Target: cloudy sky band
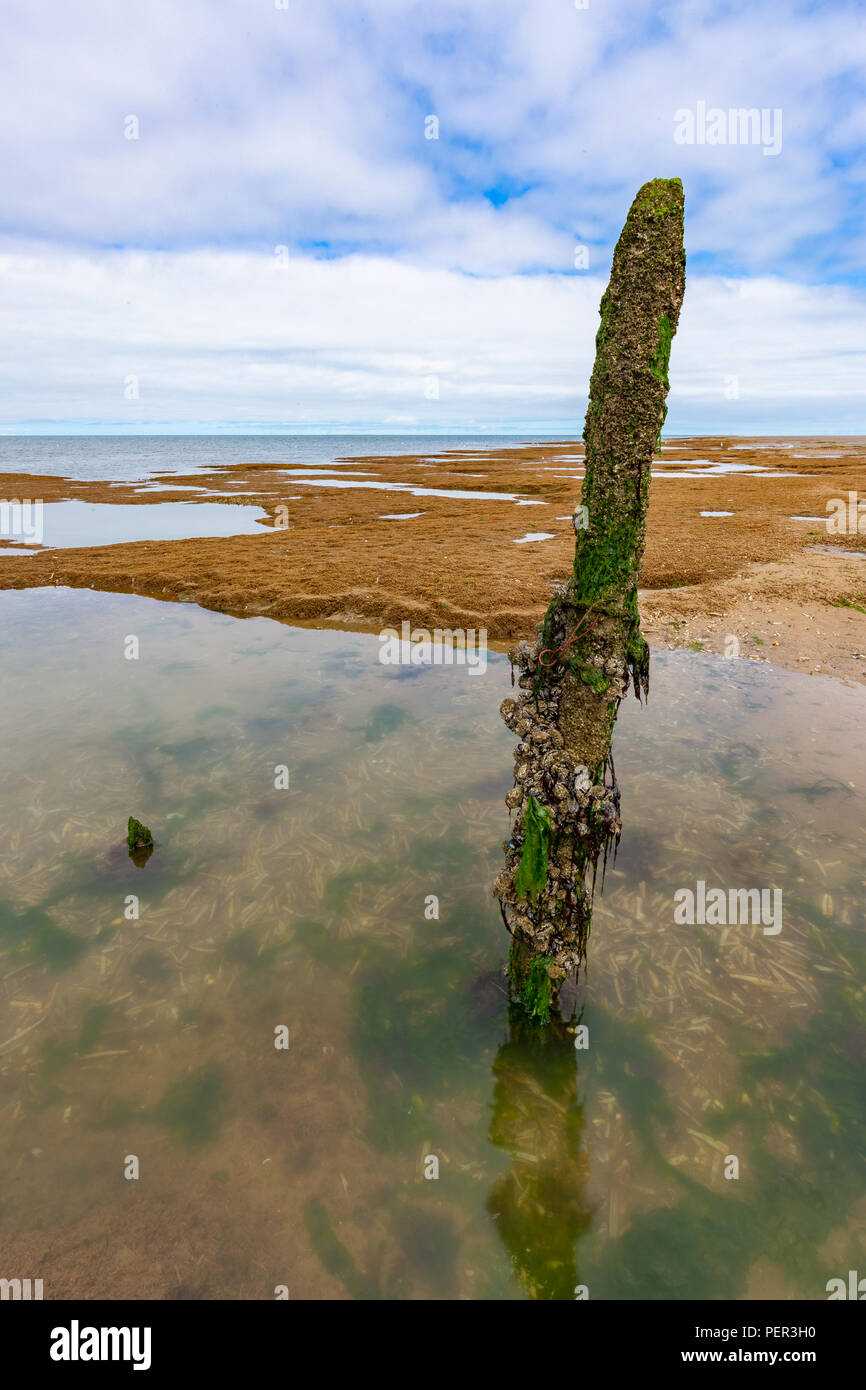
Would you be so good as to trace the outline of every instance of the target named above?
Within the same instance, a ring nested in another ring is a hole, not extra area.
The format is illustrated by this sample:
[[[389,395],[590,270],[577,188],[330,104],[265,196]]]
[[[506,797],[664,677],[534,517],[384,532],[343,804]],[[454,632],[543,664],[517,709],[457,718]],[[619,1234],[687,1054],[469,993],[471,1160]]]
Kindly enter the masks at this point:
[[[5,191],[0,216],[0,427],[6,433],[95,423],[123,430],[164,422],[217,428],[227,419],[279,428],[435,429],[581,425],[597,310],[615,237],[637,185],[652,175],[682,175],[688,198],[689,293],[674,363],[670,431],[864,432],[864,174],[866,30],[857,4],[711,4],[527,0],[319,0],[317,5],[156,0],[134,9],[94,0],[51,11],[7,0],[0,71],[0,157]],[[781,113],[772,158],[761,141],[683,142],[683,112],[744,111]],[[424,396],[424,379],[439,376],[439,398]],[[141,380],[137,398],[123,395],[130,374]]]

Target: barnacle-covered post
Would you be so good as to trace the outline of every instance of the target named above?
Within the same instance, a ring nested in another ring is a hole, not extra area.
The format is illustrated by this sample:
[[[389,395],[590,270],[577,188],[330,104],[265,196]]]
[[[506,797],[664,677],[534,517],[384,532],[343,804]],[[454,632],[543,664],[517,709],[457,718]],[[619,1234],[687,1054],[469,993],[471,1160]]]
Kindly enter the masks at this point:
[[[575,515],[577,538],[573,575],[555,594],[534,643],[521,642],[511,655],[519,674],[520,697],[503,703],[502,718],[520,737],[515,759],[515,786],[505,799],[516,817],[496,891],[512,940],[509,968],[513,988],[535,1020],[546,1022],[560,985],[584,960],[591,911],[592,885],[599,856],[620,839],[619,795],[611,757],[611,736],[620,701],[632,684],[637,698],[648,692],[649,650],[640,632],[636,585],[644,548],[651,465],[666,414],[669,354],[685,289],[682,185],[678,178],[645,183],[635,198],[615,250],[609,285],[602,299],[584,434],[585,468],[581,507]]]

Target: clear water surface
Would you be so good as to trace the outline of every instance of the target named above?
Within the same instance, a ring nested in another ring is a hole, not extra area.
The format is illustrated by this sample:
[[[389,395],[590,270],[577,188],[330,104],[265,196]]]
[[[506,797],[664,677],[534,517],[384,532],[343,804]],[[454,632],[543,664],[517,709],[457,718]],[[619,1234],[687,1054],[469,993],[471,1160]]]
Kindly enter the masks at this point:
[[[502,970],[508,942],[489,886],[501,863],[513,742],[497,711],[511,687],[508,660],[492,653],[483,678],[458,667],[382,667],[375,636],[303,629],[121,595],[55,589],[0,593],[0,1234],[7,1270],[44,1279],[46,1298],[271,1298],[282,1283],[295,1298],[571,1299],[579,1283],[595,1298],[824,1298],[826,1280],[865,1267],[866,1017],[863,920],[866,756],[865,691],[691,652],[654,657],[650,706],[624,705],[614,741],[626,823],[619,856],[596,903],[587,980],[559,1025],[540,1035],[507,1005]],[[700,880],[711,886],[783,889],[783,927],[675,925],[674,894]],[[123,834],[130,813],[153,828],[157,849],[141,868],[128,858]],[[588,1048],[575,1049],[575,1024],[588,1028]],[[725,1178],[729,1155],[739,1158],[739,1178]]]

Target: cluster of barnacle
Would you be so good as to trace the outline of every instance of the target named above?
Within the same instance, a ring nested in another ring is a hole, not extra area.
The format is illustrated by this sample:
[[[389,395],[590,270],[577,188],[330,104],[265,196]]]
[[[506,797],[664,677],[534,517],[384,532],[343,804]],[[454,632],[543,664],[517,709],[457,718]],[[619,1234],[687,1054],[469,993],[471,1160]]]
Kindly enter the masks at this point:
[[[522,642],[509,654],[520,674],[518,699],[506,699],[501,706],[502,719],[520,738],[515,753],[515,782],[504,800],[516,818],[506,849],[506,866],[494,885],[509,930],[524,937],[533,951],[550,959],[550,978],[560,981],[578,967],[584,956],[591,911],[592,889],[585,881],[589,869],[594,877],[599,856],[618,844],[621,832],[620,795],[609,757],[596,781],[588,768],[568,754],[557,721],[561,691],[561,667],[539,667],[538,656],[544,637],[532,643]],[[545,809],[550,820],[547,880],[535,897],[518,898],[515,883],[525,840],[524,819],[530,796]],[[620,663],[615,663],[615,672],[606,673],[626,679]]]

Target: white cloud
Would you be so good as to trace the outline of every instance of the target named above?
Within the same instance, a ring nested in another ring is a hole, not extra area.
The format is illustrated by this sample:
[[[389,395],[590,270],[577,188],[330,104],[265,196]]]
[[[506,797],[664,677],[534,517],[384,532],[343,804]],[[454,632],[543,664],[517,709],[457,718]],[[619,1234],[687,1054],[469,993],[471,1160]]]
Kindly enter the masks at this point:
[[[0,74],[0,158],[6,231],[101,245],[335,243],[342,249],[384,250],[487,273],[537,267],[560,269],[560,238],[593,235],[609,250],[632,195],[648,176],[682,174],[688,195],[690,250],[740,270],[776,271],[808,253],[809,269],[863,266],[859,235],[846,229],[862,204],[862,171],[857,166],[866,30],[845,2],[792,10],[783,0],[712,7],[628,0],[576,10],[567,0],[331,0],[288,0],[287,10],[245,0],[150,0],[145,8],[88,0],[46,13],[26,0],[6,0]],[[782,108],[785,134],[781,155],[767,160],[756,147],[675,146],[673,112],[700,99],[717,106]],[[528,193],[496,213],[482,193],[505,180]],[[479,258],[473,227],[483,222],[500,253]],[[440,140],[425,141],[422,122],[429,111],[441,119]],[[140,140],[125,140],[122,122],[129,113],[141,119]]]
[[[282,10],[270,0],[153,0],[136,8],[98,0],[45,10],[27,0],[6,0],[0,65],[0,246],[7,246],[3,418],[214,419],[378,423],[387,418],[458,424],[461,410],[493,422],[580,418],[602,276],[634,192],[650,176],[684,177],[691,286],[676,358],[671,428],[779,426],[864,429],[860,388],[863,249],[862,83],[866,30],[846,0],[793,9],[784,0],[711,6],[626,0],[576,9],[570,0],[292,0]],[[696,104],[783,109],[783,148],[773,159],[754,146],[675,145],[674,112]],[[575,242],[589,244],[593,280],[570,273]],[[419,377],[436,370],[443,379],[438,402],[418,397]],[[118,401],[117,381],[140,371],[139,403]],[[736,403],[711,384],[733,372],[742,378]],[[278,244],[293,252],[282,281],[271,263]],[[440,118],[440,140],[424,139],[424,116]],[[140,139],[124,139],[126,116],[139,117]]]
[[[283,269],[275,256],[233,251],[70,253],[18,246],[0,256],[3,292],[0,322],[0,423],[8,434],[22,421],[107,421],[144,430],[152,423],[264,422],[288,430],[318,425],[434,431],[472,424],[487,428],[581,428],[604,275],[507,275],[481,277],[379,257],[355,256],[328,261],[292,256]],[[673,355],[669,431],[862,431],[866,374],[866,294],[842,288],[810,287],[771,278],[729,280],[691,275]],[[124,383],[132,376],[140,383],[138,400],[124,399]],[[738,397],[726,399],[731,377],[736,377]],[[431,400],[428,382],[436,377],[439,395]]]

